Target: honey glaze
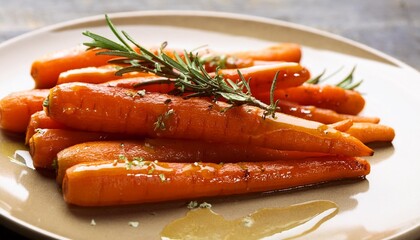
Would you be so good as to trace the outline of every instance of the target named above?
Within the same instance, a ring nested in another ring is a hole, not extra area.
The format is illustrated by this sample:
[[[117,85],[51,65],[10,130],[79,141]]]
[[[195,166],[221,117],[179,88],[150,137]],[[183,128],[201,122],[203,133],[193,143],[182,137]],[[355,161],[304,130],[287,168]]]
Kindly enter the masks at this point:
[[[194,209],[188,212],[185,217],[176,220],[168,224],[161,232],[161,238],[165,240],[182,239],[261,239],[293,239],[307,234],[315,230],[322,224],[336,215],[338,211],[338,207],[334,202],[321,200],[303,203],[280,208],[262,208],[251,214],[242,218],[233,220],[227,220],[222,216],[207,208],[202,208]]]

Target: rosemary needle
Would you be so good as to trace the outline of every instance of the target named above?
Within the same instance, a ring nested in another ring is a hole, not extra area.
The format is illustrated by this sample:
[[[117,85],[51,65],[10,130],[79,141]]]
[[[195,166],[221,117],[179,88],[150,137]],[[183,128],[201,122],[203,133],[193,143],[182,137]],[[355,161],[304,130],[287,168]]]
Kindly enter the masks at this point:
[[[197,54],[190,52],[184,51],[184,59],[175,52],[174,54],[175,58],[172,58],[163,51],[167,45],[165,41],[161,46],[156,55],[139,44],[124,31],[119,32],[113,24],[107,15],[105,15],[106,21],[109,27],[119,42],[116,42],[100,35],[87,31],[83,32],[84,35],[92,39],[92,42],[83,43],[91,49],[100,49],[99,55],[111,55],[119,58],[111,61],[112,63],[128,65],[117,71],[116,75],[121,75],[128,72],[149,72],[161,77],[158,83],[173,83],[178,93],[182,93],[186,98],[193,97],[209,97],[215,100],[221,97],[234,106],[246,104],[258,107],[264,110],[262,118],[269,116],[274,117],[275,113],[278,109],[277,105],[278,101],[274,101],[274,93],[277,76],[273,79],[272,86],[270,90],[270,105],[266,104],[252,96],[248,82],[238,70],[240,78],[239,82],[226,81],[217,71],[220,67],[216,68],[215,75],[210,75],[205,69]],[[133,49],[132,45],[138,48],[139,52]]]

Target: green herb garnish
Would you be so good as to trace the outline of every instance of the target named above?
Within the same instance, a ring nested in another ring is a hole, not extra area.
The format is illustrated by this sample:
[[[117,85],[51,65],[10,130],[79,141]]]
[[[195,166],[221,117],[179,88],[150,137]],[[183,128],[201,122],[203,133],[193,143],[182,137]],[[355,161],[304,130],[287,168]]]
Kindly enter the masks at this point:
[[[117,76],[130,72],[149,72],[164,78],[147,82],[144,84],[152,84],[156,81],[160,83],[174,84],[176,91],[183,94],[185,98],[194,97],[209,97],[215,100],[221,97],[227,100],[227,102],[235,106],[246,104],[258,107],[264,110],[263,117],[274,116],[277,109],[276,101],[271,101],[269,106],[252,96],[247,80],[241,75],[239,82],[226,81],[217,71],[220,66],[216,69],[216,75],[210,75],[205,69],[197,54],[190,52],[184,51],[184,59],[175,52],[175,59],[173,59],[162,51],[167,45],[166,41],[162,44],[157,54],[151,52],[139,44],[124,31],[119,32],[113,24],[107,15],[105,15],[106,21],[110,29],[120,42],[116,42],[92,32],[86,31],[83,34],[94,41],[83,44],[92,49],[102,49],[96,54],[103,55],[111,55],[119,58],[111,61],[111,63],[127,65],[116,72]],[[140,52],[139,54],[130,44],[138,48]],[[272,87],[270,94],[273,96],[274,92]],[[272,84],[275,85],[275,79]]]

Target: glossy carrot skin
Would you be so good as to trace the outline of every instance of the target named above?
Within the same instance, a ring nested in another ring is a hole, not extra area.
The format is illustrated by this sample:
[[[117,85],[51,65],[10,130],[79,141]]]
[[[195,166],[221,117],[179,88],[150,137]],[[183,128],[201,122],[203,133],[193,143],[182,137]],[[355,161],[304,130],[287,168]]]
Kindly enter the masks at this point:
[[[97,141],[80,143],[64,149],[57,154],[57,183],[61,184],[66,170],[75,165],[81,163],[108,160],[117,160],[123,163],[125,160],[132,161],[140,158],[145,161],[176,162],[192,163],[197,162],[225,163],[229,162],[252,161],[296,160],[311,157],[324,157],[329,155],[322,153],[301,152],[295,151],[283,151],[243,145],[214,143],[198,141],[163,139],[146,139],[142,140]]]
[[[283,63],[271,64],[255,66],[244,68],[239,69],[245,80],[250,80],[249,83],[252,92],[263,92],[270,91],[271,86],[273,80],[277,73],[276,89],[280,89],[299,86],[310,78],[310,73],[307,69],[296,63],[287,62]],[[221,69],[218,74],[222,74],[225,79],[229,79],[235,82],[240,81],[240,77],[236,69]]]
[[[138,77],[134,78],[131,78],[115,80],[103,83],[102,85],[110,87],[126,88],[129,89],[144,90],[148,92],[164,93],[168,93],[173,90],[174,90],[174,84],[162,83],[156,83],[148,85],[141,85],[144,83],[155,80],[160,79],[162,78],[160,77]]]
[[[45,111],[39,111],[31,115],[29,123],[26,132],[25,140],[25,144],[29,144],[29,139],[35,134],[37,129],[64,129],[65,127],[64,125],[58,122],[53,120],[49,117],[46,115]]]
[[[379,124],[365,123],[355,123],[345,132],[357,138],[364,143],[377,142],[390,142],[394,139],[395,135],[395,133],[394,129],[388,126]]]
[[[365,105],[365,101],[361,94],[352,90],[345,90],[335,86],[325,85],[303,84],[303,85],[291,88],[283,89],[277,89],[275,92],[275,99],[288,100],[286,101],[294,102],[301,105],[312,105],[318,107],[332,110],[338,113],[356,115],[362,111]],[[254,96],[260,100],[267,103],[270,99],[270,95],[269,92],[255,92]]]
[[[313,106],[307,106],[298,104],[285,100],[281,100],[278,104],[281,112],[287,114],[301,118],[319,122],[326,124],[330,124],[338,122],[345,120],[351,120],[354,122],[362,122],[375,123],[379,123],[380,119],[377,117],[360,116],[356,115],[345,114],[341,114],[329,109],[321,108]]]
[[[128,167],[125,163],[101,162],[78,164],[68,169],[64,178],[62,186],[65,201],[70,204],[82,206],[102,206],[132,204],[178,200],[192,200],[203,197],[209,197],[231,195],[287,189],[337,180],[361,178],[370,173],[370,166],[368,162],[359,158],[342,158],[333,157],[329,158],[317,158],[292,161],[258,162],[246,162],[221,164],[203,163],[196,164],[180,163],[144,162],[140,165]]]
[[[30,116],[34,113],[42,110],[43,108],[42,104],[48,95],[49,91],[48,90],[44,90],[32,89],[34,90],[29,90],[12,93],[6,96],[0,100],[0,128],[10,131],[20,133],[24,133],[27,127],[30,120]]]
[[[42,168],[53,169],[53,162],[56,157],[58,152],[66,148],[79,143],[90,141],[112,139],[120,138],[120,136],[105,133],[93,132],[86,134],[86,132],[70,130],[60,129],[40,129],[31,137],[29,141],[30,153],[32,157],[33,161],[34,167],[38,168]]]
[[[121,79],[139,77],[155,76],[152,74],[140,72],[135,72],[123,74],[122,76],[116,76],[115,74],[120,67],[114,65],[110,65],[105,65],[97,67],[89,67],[76,69],[72,69],[61,73],[60,74],[57,81],[57,84],[72,82],[78,82],[93,83],[98,84],[114,80]]]
[[[224,111],[229,105],[220,102],[216,103],[205,99],[193,98],[186,100],[180,97],[162,94],[150,93],[140,96],[133,90],[89,84],[75,83],[58,85],[51,90],[49,97],[48,115],[53,119],[69,127],[87,131],[99,131],[113,133],[131,134],[144,137],[175,138],[251,145],[281,150],[319,152],[352,156],[361,156],[372,155],[373,151],[358,140],[320,123],[306,120],[279,113],[273,118],[262,119],[263,110],[249,106],[240,106]]]
[[[94,67],[99,66],[106,65],[109,59],[116,58],[112,56],[100,55],[96,55],[97,50],[90,50],[86,51],[86,47],[82,46],[78,46],[73,48],[61,50],[56,52],[45,55],[34,61],[31,67],[31,75],[34,79],[36,88],[50,88],[56,85],[60,73],[73,69],[88,67]]]
[[[301,47],[299,44],[291,43],[278,43],[280,44],[273,45],[263,49],[237,52],[232,52],[228,55],[245,58],[250,58],[254,60],[271,61],[297,62],[299,62],[301,58]]]

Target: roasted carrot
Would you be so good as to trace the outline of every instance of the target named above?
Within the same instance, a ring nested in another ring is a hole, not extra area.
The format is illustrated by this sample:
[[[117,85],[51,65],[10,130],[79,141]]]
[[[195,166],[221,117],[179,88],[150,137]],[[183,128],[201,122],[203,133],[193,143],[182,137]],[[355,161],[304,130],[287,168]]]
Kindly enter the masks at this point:
[[[244,68],[239,69],[245,80],[250,80],[249,84],[252,92],[257,92],[255,91],[264,92],[269,91],[274,77],[278,74],[277,76],[276,89],[280,89],[299,86],[310,78],[310,74],[308,70],[297,63],[286,62],[282,63],[255,66]],[[235,82],[239,81],[240,77],[237,69],[222,69],[218,72],[222,74],[225,79],[229,79]]]
[[[114,134],[101,133],[97,132],[91,132],[86,135],[86,132],[70,130],[60,129],[38,129],[36,133],[31,137],[29,141],[30,153],[32,157],[33,161],[34,167],[38,168],[42,168],[53,169],[53,160],[55,159],[58,152],[67,147],[83,142],[99,140],[114,139],[122,137]]]
[[[180,97],[155,93],[138,94],[138,92],[128,89],[81,83],[72,83],[59,85],[51,89],[48,101],[47,114],[53,119],[69,127],[87,131],[98,131],[131,134],[146,137],[173,138],[209,141],[251,145],[282,150],[320,152],[350,156],[361,156],[372,155],[373,151],[355,138],[320,123],[302,119],[279,113],[276,113],[274,118],[262,118],[263,110],[255,107],[243,105],[225,111],[231,105],[221,102],[215,103],[207,99],[193,98],[186,100]]]
[[[60,73],[73,69],[88,67],[92,67],[106,65],[109,59],[116,58],[112,56],[100,55],[96,55],[97,50],[90,50],[86,51],[86,47],[78,46],[73,48],[61,50],[56,52],[45,55],[38,59],[34,61],[31,67],[31,74],[35,82],[35,88],[50,88],[56,85]]]
[[[339,87],[328,85],[304,84],[300,86],[283,89],[277,89],[275,92],[275,99],[287,100],[302,105],[311,105],[322,108],[330,109],[340,113],[353,115],[357,115],[364,107],[365,101],[361,94],[353,90],[346,90]],[[266,92],[255,92],[254,96],[264,102],[269,102],[270,98],[270,94],[267,90]]]
[[[121,76],[116,76],[115,74],[121,66],[113,65],[110,64],[97,67],[89,67],[76,69],[72,69],[61,73],[60,74],[57,81],[57,84],[72,82],[80,82],[93,83],[97,84],[119,79],[138,77],[146,77],[155,76],[152,74],[141,72],[133,72],[124,74]]]
[[[250,58],[243,58],[232,56],[230,56],[226,54],[210,53],[206,53],[206,54],[200,56],[200,60],[203,64],[203,65],[207,72],[215,72],[217,68],[224,69],[233,69],[250,67],[255,65],[254,60]],[[271,65],[274,62],[270,62]]]
[[[377,117],[372,117],[355,115],[345,114],[340,114],[332,110],[328,109],[321,108],[313,106],[306,106],[294,103],[287,100],[280,100],[278,103],[281,112],[287,114],[298,117],[306,119],[320,122],[326,124],[330,124],[345,120],[351,120],[354,122],[364,122],[377,123],[381,120]]]
[[[345,119],[347,120],[343,120],[332,124],[329,124],[329,126],[339,131],[344,132],[348,130],[353,125],[353,121],[350,119]]]
[[[39,111],[31,115],[29,123],[26,131],[25,144],[29,144],[29,139],[35,134],[37,129],[62,129],[66,127],[64,125],[53,120],[49,117],[46,115],[45,111]]]
[[[301,49],[300,45],[293,43],[280,43],[263,49],[255,50],[251,50],[238,52],[234,52],[228,53],[229,55],[244,58],[250,58],[254,60],[273,61],[297,62],[299,62],[301,58]]]
[[[379,124],[365,123],[354,123],[346,132],[351,135],[357,138],[364,143],[377,142],[390,142],[394,139],[395,135],[395,133],[394,129],[388,126]]]
[[[29,90],[12,93],[6,96],[0,100],[0,127],[6,130],[21,133],[25,132],[32,114],[43,109],[42,105],[47,96],[49,92],[48,90],[44,90],[32,89],[34,90]]]
[[[159,83],[159,80],[163,80],[163,79],[167,80],[165,78],[157,77],[137,77],[135,78],[131,78],[115,80],[104,83],[102,85],[110,87],[126,88],[129,89],[144,90],[148,92],[167,93],[168,93],[173,90],[174,90],[174,84],[170,83]],[[148,84],[146,83],[152,81],[158,81],[152,84]]]
[[[257,162],[246,162],[221,164],[205,163],[194,164],[184,163],[143,162],[139,165],[113,162],[99,162],[79,164],[68,169],[63,181],[62,188],[65,201],[70,204],[82,206],[100,206],[117,205],[192,199],[217,196],[231,195],[287,189],[338,180],[364,178],[370,171],[370,166],[368,162],[360,158],[348,157],[328,157],[324,158],[316,158],[293,161]]]
[[[147,139],[143,140],[96,141],[80,143],[64,149],[57,153],[57,181],[60,185],[67,169],[79,163],[88,162],[100,161],[105,159],[118,161],[122,162],[135,160],[140,161],[180,162],[190,163],[199,162],[225,163],[229,162],[248,161],[258,161],[293,160],[311,157],[324,157],[329,155],[324,153],[318,153],[291,151],[283,151],[250,146],[231,144],[211,143],[198,141],[163,139]]]

